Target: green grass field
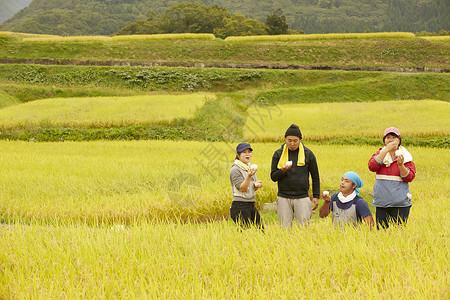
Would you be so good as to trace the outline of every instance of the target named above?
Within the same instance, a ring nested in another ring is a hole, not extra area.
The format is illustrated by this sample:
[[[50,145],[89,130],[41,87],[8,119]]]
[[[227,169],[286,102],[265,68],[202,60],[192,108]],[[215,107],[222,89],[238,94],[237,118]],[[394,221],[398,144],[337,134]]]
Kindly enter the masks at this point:
[[[99,97],[77,98],[56,98],[33,101],[19,105],[11,106],[0,110],[0,128],[20,127],[25,125],[30,126],[46,123],[50,126],[55,126],[82,128],[114,127],[155,123],[163,121],[171,121],[177,118],[192,118],[197,110],[201,108],[208,99],[213,99],[214,95],[200,94],[185,94],[181,95],[157,95],[122,97]]]

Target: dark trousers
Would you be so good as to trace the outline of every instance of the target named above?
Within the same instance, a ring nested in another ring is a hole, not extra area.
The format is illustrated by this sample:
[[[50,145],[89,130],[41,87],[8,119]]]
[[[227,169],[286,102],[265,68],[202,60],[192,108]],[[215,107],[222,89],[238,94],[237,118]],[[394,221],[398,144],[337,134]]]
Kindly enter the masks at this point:
[[[249,227],[253,225],[261,229],[264,229],[260,215],[256,207],[254,202],[247,202],[233,201],[230,210],[230,215],[234,222],[240,225],[245,228]]]
[[[411,206],[408,207],[389,207],[385,208],[379,207],[376,208],[376,218],[377,228],[388,228],[390,223],[402,225],[406,225]]]

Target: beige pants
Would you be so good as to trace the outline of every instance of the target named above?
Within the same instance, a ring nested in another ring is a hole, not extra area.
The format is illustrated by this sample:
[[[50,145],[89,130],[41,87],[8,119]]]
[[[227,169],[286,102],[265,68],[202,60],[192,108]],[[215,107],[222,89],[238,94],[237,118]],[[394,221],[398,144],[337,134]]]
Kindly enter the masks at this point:
[[[311,218],[312,214],[312,206],[311,201],[309,197],[293,199],[291,198],[286,198],[278,196],[277,199],[277,208],[279,224],[287,228],[292,226],[293,219],[295,213],[295,218],[298,224],[303,225],[308,222]]]

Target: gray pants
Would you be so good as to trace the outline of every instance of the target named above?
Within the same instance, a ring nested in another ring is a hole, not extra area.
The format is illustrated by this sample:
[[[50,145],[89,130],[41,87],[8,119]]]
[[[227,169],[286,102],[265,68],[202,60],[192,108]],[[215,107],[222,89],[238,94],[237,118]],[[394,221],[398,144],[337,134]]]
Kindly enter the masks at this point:
[[[311,201],[309,197],[293,199],[294,198],[286,198],[278,196],[277,199],[277,208],[279,224],[284,226],[285,229],[292,226],[293,219],[295,213],[295,218],[298,224],[303,225],[308,222],[311,218],[312,214],[312,206]]]

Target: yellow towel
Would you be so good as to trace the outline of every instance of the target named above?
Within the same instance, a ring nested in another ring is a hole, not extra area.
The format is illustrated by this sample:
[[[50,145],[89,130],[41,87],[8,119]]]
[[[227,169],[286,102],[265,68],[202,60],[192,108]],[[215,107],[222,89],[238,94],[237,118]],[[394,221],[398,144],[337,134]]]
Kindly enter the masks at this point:
[[[235,164],[245,171],[247,171],[247,173],[250,169],[250,164],[247,164],[237,159],[236,159],[234,163]]]
[[[289,150],[286,144],[284,144],[282,153],[279,161],[277,166],[280,170],[284,165],[289,159],[288,152]],[[299,148],[297,163],[297,166],[304,166],[305,164],[305,159],[304,148],[302,143],[300,143]]]

